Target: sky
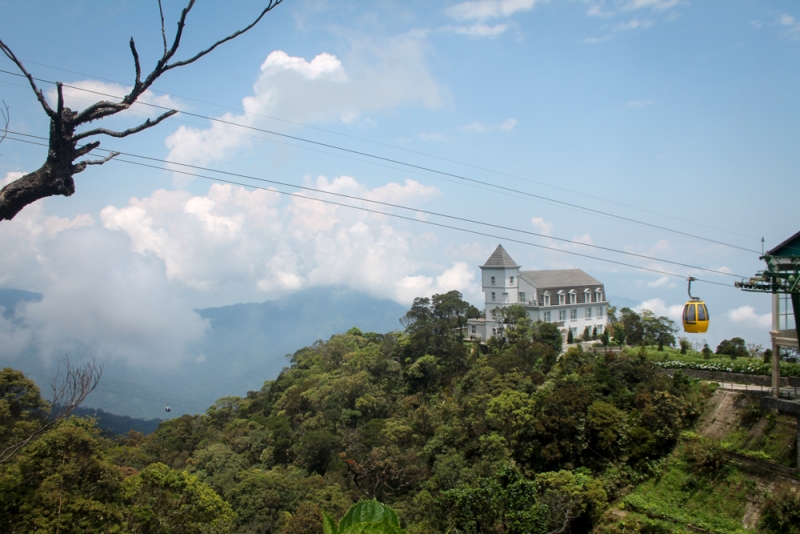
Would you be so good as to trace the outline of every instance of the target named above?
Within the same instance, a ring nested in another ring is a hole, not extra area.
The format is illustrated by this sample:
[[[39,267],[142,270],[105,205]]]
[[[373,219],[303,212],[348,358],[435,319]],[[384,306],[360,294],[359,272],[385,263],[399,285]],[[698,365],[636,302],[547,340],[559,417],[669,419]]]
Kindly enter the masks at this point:
[[[692,292],[706,300],[713,321],[708,333],[690,339],[712,345],[734,336],[767,346],[771,297],[736,290],[732,283],[763,268],[759,253],[794,235],[800,225],[794,190],[800,165],[800,5],[787,1],[589,0],[354,1],[284,0],[258,26],[193,64],[167,72],[132,109],[103,123],[108,129],[128,128],[169,108],[184,111],[153,128],[124,139],[100,136],[101,148],[124,154],[76,176],[77,192],[71,197],[53,197],[26,207],[13,221],[0,221],[0,286],[41,292],[45,298],[18,310],[21,323],[0,319],[0,351],[10,360],[32,345],[45,360],[73,345],[137,366],[182,362],[209,327],[194,309],[268,300],[306,288],[338,284],[407,305],[415,298],[456,289],[477,306],[483,304],[478,268],[500,242],[523,269],[581,268],[605,284],[607,295],[677,320],[687,296],[685,276],[697,276]],[[155,64],[163,48],[157,1],[1,2],[0,37],[39,79],[66,83],[67,105],[77,110],[106,95],[122,95],[132,83],[134,72],[128,41],[134,37],[145,72]],[[0,146],[0,185],[42,165],[46,148],[14,140],[49,133],[46,116],[10,61],[0,56],[0,100],[8,106],[11,134]],[[199,2],[190,14],[178,58],[186,58],[251,21],[264,3],[252,2]],[[171,41],[183,3],[164,1],[167,36]],[[39,82],[48,99],[54,97],[53,83]]]

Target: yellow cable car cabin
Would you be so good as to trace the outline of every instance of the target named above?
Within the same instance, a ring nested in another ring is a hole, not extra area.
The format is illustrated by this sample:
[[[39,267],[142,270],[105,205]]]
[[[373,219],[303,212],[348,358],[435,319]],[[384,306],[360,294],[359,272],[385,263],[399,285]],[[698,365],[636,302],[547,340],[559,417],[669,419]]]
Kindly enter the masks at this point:
[[[685,304],[683,315],[683,323],[684,331],[688,333],[703,333],[707,332],[709,324],[709,316],[708,311],[704,302],[698,299],[693,299]]]

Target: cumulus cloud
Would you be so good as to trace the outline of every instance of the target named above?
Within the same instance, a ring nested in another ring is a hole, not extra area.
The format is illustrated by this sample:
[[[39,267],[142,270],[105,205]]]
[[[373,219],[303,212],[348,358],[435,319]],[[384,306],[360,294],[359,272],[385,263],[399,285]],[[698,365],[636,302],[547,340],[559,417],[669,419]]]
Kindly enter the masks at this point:
[[[728,316],[730,320],[736,323],[743,323],[747,325],[761,329],[770,329],[772,325],[772,318],[770,313],[761,315],[757,314],[752,306],[746,305],[728,311]]]
[[[463,127],[462,126],[462,131],[473,133],[486,133],[498,131],[509,132],[513,130],[517,123],[516,119],[510,118],[505,121],[496,125],[490,125],[477,122],[472,123]]]
[[[435,243],[434,235],[412,224],[381,215],[319,202],[322,193],[308,192],[289,198],[264,190],[249,191],[241,187],[213,184],[206,195],[192,195],[184,191],[157,191],[149,198],[131,200],[129,206],[105,208],[100,215],[106,229],[122,231],[129,236],[133,250],[144,255],[151,254],[163,260],[167,278],[194,290],[217,292],[230,285],[258,288],[264,297],[271,297],[302,288],[320,285],[344,284],[377,296],[410,303],[409,290],[414,287],[439,287],[437,282],[423,282],[423,278],[435,275],[417,275],[418,271],[445,268],[426,259],[426,250]],[[305,180],[313,188],[352,196],[346,203],[373,208],[377,206],[364,201],[369,200],[414,206],[436,197],[440,190],[412,180],[368,188],[352,177],[340,176],[333,179],[321,176]],[[452,278],[463,286],[449,289],[465,289],[463,278]],[[389,207],[378,207],[382,211],[390,211]]]
[[[279,51],[271,52],[261,65],[259,77],[253,88],[253,94],[244,98],[242,102],[244,113],[227,113],[219,118],[229,124],[216,123],[205,129],[184,125],[166,139],[170,160],[203,165],[232,157],[239,149],[250,144],[251,137],[239,135],[245,131],[237,126],[256,127],[263,125],[269,116],[278,116],[291,122],[309,123],[369,121],[369,115],[388,108],[419,105],[432,108],[441,107],[445,93],[428,70],[424,41],[411,35],[390,39],[383,46],[370,42],[355,42],[347,69],[340,59],[332,54],[322,53],[309,60]]]
[[[554,225],[546,221],[542,217],[531,218],[532,225],[541,233],[545,235],[551,235]]]

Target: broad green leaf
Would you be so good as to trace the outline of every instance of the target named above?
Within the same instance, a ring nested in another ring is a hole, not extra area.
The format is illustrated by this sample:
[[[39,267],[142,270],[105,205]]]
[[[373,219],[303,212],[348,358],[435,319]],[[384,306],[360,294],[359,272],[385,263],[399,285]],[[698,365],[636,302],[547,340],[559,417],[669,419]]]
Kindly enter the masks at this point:
[[[375,500],[354,504],[342,519],[339,524],[340,533],[344,533],[349,527],[360,523],[381,523],[386,517],[389,525],[400,527],[396,513],[390,508]]]
[[[339,534],[339,532],[334,521],[327,513],[323,511],[323,534]]]

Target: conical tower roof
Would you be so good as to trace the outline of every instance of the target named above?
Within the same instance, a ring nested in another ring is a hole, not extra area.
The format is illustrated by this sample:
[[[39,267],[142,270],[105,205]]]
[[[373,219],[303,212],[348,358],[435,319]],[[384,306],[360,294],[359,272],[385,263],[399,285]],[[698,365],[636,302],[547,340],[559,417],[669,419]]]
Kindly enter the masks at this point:
[[[519,267],[500,244],[486,262],[483,267],[492,267],[515,268]]]

